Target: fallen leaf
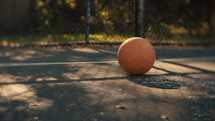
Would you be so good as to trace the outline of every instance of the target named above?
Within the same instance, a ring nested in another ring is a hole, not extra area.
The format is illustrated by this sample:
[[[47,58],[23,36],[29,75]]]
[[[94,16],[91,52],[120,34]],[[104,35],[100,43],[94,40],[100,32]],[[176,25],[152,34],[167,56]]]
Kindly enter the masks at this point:
[[[116,105],[116,108],[124,110],[126,110],[126,108],[125,107],[120,105]]]
[[[168,115],[162,115],[161,118],[164,119],[165,119],[169,121]]]
[[[35,121],[39,120],[39,117],[35,116],[37,117],[34,117],[34,119]]]

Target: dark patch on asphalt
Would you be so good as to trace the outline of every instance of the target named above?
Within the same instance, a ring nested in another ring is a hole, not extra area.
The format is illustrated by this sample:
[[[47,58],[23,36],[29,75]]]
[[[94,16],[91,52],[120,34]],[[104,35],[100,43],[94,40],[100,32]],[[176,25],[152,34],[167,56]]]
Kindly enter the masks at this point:
[[[155,88],[166,89],[179,89],[181,86],[182,85],[176,82],[175,81],[160,77],[161,76],[146,75],[144,76],[129,76],[127,77],[130,81],[140,85],[151,87]]]

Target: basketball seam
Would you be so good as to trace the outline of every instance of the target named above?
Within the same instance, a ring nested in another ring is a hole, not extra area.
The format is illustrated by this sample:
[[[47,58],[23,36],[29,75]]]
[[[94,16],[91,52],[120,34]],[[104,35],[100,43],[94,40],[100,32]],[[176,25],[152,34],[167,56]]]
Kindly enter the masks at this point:
[[[129,55],[127,55],[129,60],[130,60],[130,62],[134,64],[136,67],[137,65],[137,68],[139,71],[144,70],[144,69],[139,66],[135,63],[134,62],[132,59],[132,57],[131,59]],[[139,68],[140,68],[141,69],[139,69]]]
[[[126,54],[131,62],[139,68],[141,68],[137,70],[140,70],[142,72],[141,70],[145,70],[145,68],[137,65],[131,57],[127,54]],[[142,55],[143,56],[144,56],[148,58],[150,58],[150,56]],[[151,68],[150,69],[145,72],[145,73],[149,71]],[[154,61],[153,63],[152,67],[154,65]],[[130,49],[127,50],[130,51]],[[137,52],[136,54],[138,54]],[[140,54],[139,53],[139,55],[140,55]]]
[[[141,68],[138,70],[142,71],[140,70],[145,70],[145,68],[137,65],[132,58],[130,58],[129,54],[128,57],[132,62],[133,63],[139,68]],[[154,57],[147,55],[142,55],[138,53],[135,53],[135,54],[143,56],[149,58],[153,58],[153,60],[155,60],[156,57],[156,54],[155,56],[155,57]],[[131,49],[126,49],[129,51],[131,51]],[[145,72],[145,73],[149,71],[150,69]],[[130,44],[135,44],[131,42]],[[152,67],[154,64],[154,62],[153,63]],[[155,54],[155,50],[154,53]],[[152,47],[153,47],[153,46],[152,45]]]
[[[156,57],[156,54],[154,48],[148,40],[147,39],[144,43],[148,45],[146,46],[151,46],[154,51],[155,57]],[[135,38],[142,39],[139,37],[133,37]],[[133,45],[134,45],[134,42],[129,43]],[[153,58],[152,56],[148,55],[146,56],[151,57]],[[139,55],[141,54],[137,53],[135,53]],[[131,37],[131,39],[132,39],[132,38]],[[130,40],[130,39],[129,38],[129,40]],[[154,59],[155,59],[155,58],[154,58]]]
[[[134,53],[140,56],[149,57],[155,59],[156,58],[156,54],[154,57],[152,56],[139,54],[140,53]]]
[[[147,45],[150,46],[152,46],[152,50],[153,49],[155,48],[151,45]],[[155,56],[156,58],[155,49],[153,53],[155,54]],[[148,55],[147,56],[153,58],[152,56]],[[140,55],[142,54],[136,53],[134,53]],[[146,55],[144,55],[145,56],[146,58]],[[133,44],[132,42],[131,44]]]
[[[131,60],[130,56],[128,54],[124,53],[124,56],[127,56],[130,62],[132,63],[137,67],[138,71],[141,71],[142,68],[139,69],[138,67],[139,67],[135,62],[134,64],[133,60]],[[128,50],[129,51],[131,50],[127,48],[129,47],[125,46],[123,47]],[[132,74],[131,72],[130,74]],[[121,55],[122,57],[122,54]]]

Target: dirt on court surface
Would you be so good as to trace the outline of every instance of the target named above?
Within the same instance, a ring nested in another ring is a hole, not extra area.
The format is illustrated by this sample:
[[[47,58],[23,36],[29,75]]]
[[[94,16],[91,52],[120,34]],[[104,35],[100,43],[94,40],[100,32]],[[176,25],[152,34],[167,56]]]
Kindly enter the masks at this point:
[[[0,49],[0,121],[215,121],[215,48],[156,48],[156,61],[152,69],[146,74],[142,76],[132,76],[125,73],[120,67],[117,61],[117,48],[105,48],[96,47],[92,48],[60,49]]]

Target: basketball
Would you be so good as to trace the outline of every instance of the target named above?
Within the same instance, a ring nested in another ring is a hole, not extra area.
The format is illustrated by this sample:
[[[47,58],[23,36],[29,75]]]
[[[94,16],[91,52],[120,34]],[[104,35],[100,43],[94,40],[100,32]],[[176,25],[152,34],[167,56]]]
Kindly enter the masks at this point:
[[[134,75],[142,75],[149,71],[152,67],[155,61],[155,51],[153,47],[150,42],[143,38],[139,37],[132,37],[134,38],[130,38],[125,41],[120,45],[117,56],[119,64],[123,70],[129,74]]]

